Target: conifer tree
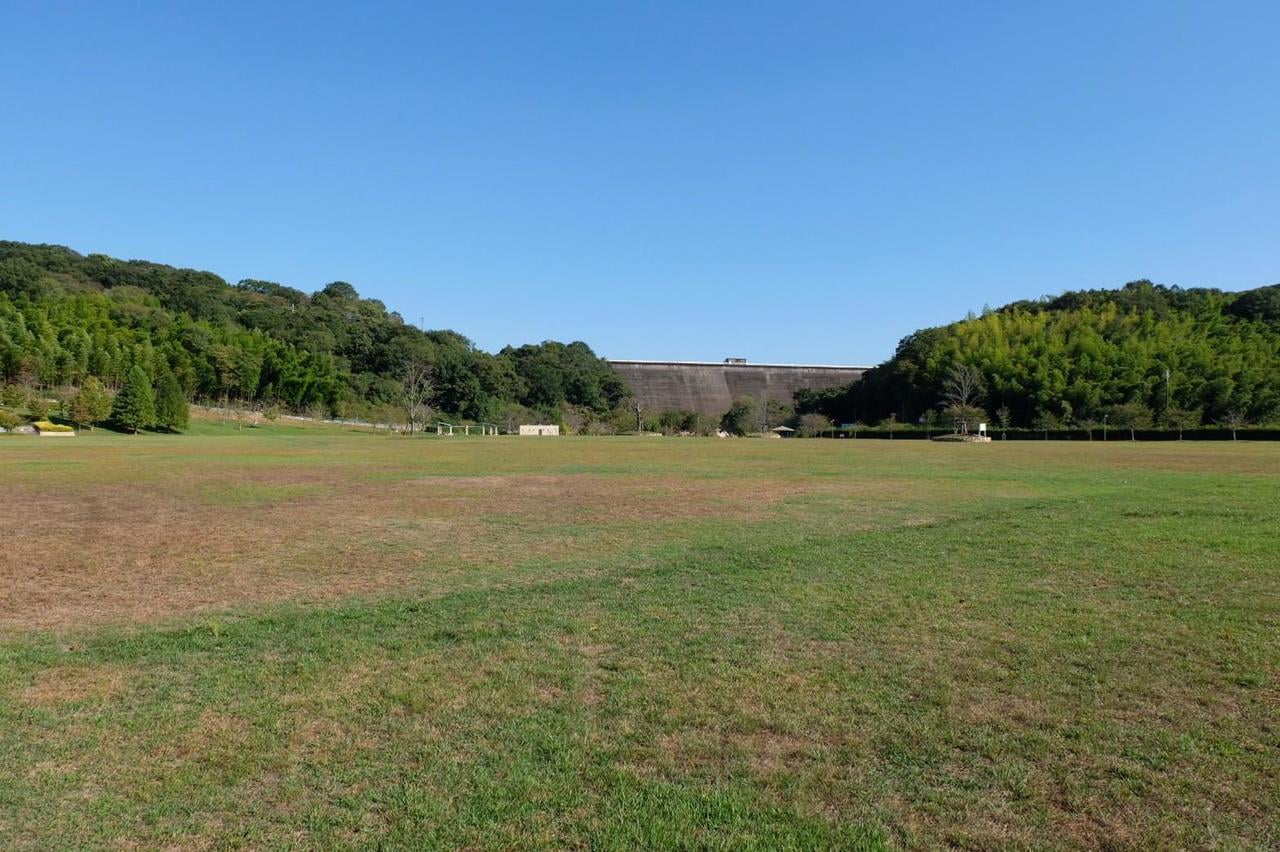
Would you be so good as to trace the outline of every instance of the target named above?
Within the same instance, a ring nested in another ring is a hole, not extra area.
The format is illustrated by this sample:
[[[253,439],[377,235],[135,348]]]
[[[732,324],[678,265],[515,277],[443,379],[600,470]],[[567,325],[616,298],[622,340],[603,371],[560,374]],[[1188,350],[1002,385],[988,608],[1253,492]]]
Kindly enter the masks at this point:
[[[133,434],[141,428],[153,424],[156,418],[154,395],[149,381],[140,366],[135,365],[128,373],[123,386],[116,396],[111,417],[121,426]]]
[[[189,410],[188,402],[176,378],[171,371],[166,368],[158,381],[155,405],[155,420],[158,427],[174,431],[178,431],[187,427]]]
[[[93,424],[103,421],[112,413],[112,400],[104,385],[96,378],[91,376],[85,380],[79,391],[71,402],[70,411],[71,419],[79,425],[88,425],[91,429]]]

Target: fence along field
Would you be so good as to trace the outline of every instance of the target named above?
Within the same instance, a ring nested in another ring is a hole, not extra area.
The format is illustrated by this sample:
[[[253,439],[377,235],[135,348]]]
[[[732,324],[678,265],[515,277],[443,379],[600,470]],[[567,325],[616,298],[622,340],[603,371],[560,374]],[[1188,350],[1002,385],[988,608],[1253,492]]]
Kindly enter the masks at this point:
[[[185,437],[84,434],[72,442],[0,441],[6,510],[0,517],[0,833],[10,846],[144,845],[718,846],[1274,846],[1279,843],[1280,703],[1280,445],[1270,443],[1012,442],[950,447],[926,442],[407,438],[300,423],[245,430],[202,421]]]

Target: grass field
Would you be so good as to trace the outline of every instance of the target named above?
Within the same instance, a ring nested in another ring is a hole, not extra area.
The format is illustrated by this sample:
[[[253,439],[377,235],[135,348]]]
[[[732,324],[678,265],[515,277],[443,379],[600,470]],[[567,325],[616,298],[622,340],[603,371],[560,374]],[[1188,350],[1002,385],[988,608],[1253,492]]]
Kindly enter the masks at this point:
[[[279,426],[242,432],[207,422],[185,437],[84,434],[70,441],[0,438],[0,537],[0,835],[6,848],[386,845],[455,848],[1172,847],[1277,848],[1280,836],[1280,444],[990,443],[656,439],[409,439],[315,427]]]

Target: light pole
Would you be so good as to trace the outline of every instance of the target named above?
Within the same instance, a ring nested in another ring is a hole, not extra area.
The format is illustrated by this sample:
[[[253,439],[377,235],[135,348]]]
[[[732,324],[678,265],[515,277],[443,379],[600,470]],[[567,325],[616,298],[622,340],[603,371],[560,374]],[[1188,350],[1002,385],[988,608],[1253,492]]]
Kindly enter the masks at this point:
[[[1103,437],[1104,443],[1107,439],[1107,435],[1108,415],[1104,413],[1103,418]]]
[[[1168,367],[1164,367],[1164,376],[1166,388],[1165,403],[1165,411],[1166,427],[1169,421],[1170,399],[1170,371]]]

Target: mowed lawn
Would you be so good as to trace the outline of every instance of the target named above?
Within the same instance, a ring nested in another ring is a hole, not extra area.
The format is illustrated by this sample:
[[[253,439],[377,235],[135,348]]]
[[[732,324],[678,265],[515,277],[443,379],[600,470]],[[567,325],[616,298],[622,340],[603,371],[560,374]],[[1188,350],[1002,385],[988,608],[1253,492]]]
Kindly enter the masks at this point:
[[[206,422],[185,436],[86,434],[67,441],[0,436],[0,844],[6,848],[130,847],[749,848],[896,847],[1280,847],[1280,444],[1042,442],[942,445],[922,442],[589,438],[414,438],[282,425],[245,431]]]

